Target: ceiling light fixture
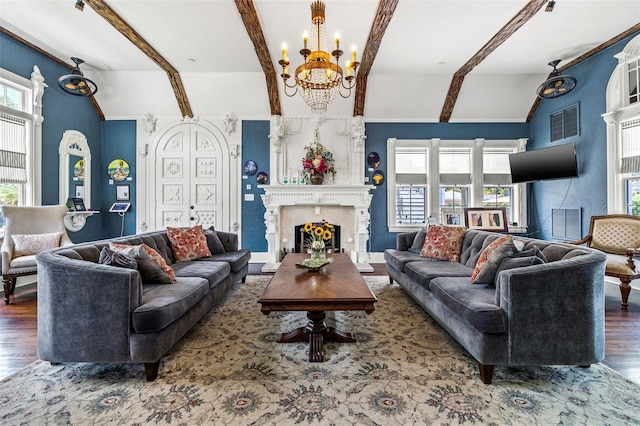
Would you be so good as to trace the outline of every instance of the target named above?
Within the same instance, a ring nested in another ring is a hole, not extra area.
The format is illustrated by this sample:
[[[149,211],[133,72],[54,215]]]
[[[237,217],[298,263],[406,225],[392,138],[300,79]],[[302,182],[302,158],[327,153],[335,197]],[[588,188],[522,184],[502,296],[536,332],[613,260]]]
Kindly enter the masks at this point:
[[[58,86],[67,93],[78,96],[91,96],[95,94],[98,89],[96,84],[91,80],[83,76],[83,74],[78,66],[85,61],[75,57],[70,58],[76,65],[71,72],[71,74],[61,76],[58,80]]]
[[[568,75],[562,75],[556,67],[561,60],[554,60],[548,64],[553,67],[553,71],[549,75],[546,81],[538,87],[537,92],[538,97],[545,99],[555,98],[566,94],[575,88],[577,81],[575,77]]]
[[[314,27],[310,39],[305,33],[303,41],[304,46],[300,53],[305,62],[297,67],[294,74],[296,84],[290,85],[286,82],[291,76],[288,69],[290,63],[287,57],[286,45],[282,48],[282,58],[279,62],[283,69],[281,76],[284,82],[284,91],[287,96],[293,97],[299,90],[304,101],[311,109],[313,113],[321,114],[326,112],[328,106],[334,99],[337,92],[344,98],[348,98],[356,84],[355,77],[359,63],[356,59],[356,51],[353,47],[351,57],[345,66],[347,75],[343,77],[343,70],[338,63],[343,52],[340,48],[339,36],[335,36],[335,48],[330,55],[326,49],[325,16],[325,4],[321,1],[313,1],[311,5],[311,20]],[[296,89],[290,94],[287,89]],[[345,95],[342,89],[347,90]],[[333,63],[331,57],[336,59]]]
[[[85,4],[84,4],[83,0],[77,0],[75,4],[75,8],[81,11],[85,10],[84,9]]]
[[[554,8],[556,2],[554,0],[550,0],[547,4],[545,10],[545,12],[552,12]]]

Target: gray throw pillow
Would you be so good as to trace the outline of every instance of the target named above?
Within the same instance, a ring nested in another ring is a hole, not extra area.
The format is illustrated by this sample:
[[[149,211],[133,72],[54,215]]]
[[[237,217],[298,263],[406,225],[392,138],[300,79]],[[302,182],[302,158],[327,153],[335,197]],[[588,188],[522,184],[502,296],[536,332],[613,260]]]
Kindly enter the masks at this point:
[[[517,256],[505,258],[500,264],[496,272],[495,279],[497,283],[499,273],[505,270],[513,269],[535,265],[547,263],[546,261],[535,255],[531,256],[521,256],[515,255]]]
[[[411,246],[408,250],[408,251],[413,253],[420,254],[421,251],[424,244],[427,232],[426,228],[422,229],[420,229],[416,234],[413,241]]]
[[[545,256],[540,249],[536,246],[533,247],[533,248],[525,250],[514,255],[511,257],[527,257],[534,256],[539,258],[544,262],[542,263],[546,263],[548,262]]]
[[[175,278],[170,275],[158,262],[158,259],[154,259],[150,253],[144,248],[145,244],[139,245],[129,245],[110,243],[110,249],[114,250],[137,263],[137,269],[141,276],[143,282],[151,283],[172,284],[175,282]],[[160,254],[155,252],[157,257],[162,259]],[[172,273],[172,269],[167,266]]]
[[[225,253],[225,250],[224,246],[213,227],[210,228],[206,229],[205,228],[204,233],[207,240],[207,244],[212,254],[216,254]]]
[[[99,263],[102,264],[119,267],[130,269],[137,269],[137,263],[136,261],[125,256],[108,248],[109,247],[104,247],[101,251],[99,259]]]

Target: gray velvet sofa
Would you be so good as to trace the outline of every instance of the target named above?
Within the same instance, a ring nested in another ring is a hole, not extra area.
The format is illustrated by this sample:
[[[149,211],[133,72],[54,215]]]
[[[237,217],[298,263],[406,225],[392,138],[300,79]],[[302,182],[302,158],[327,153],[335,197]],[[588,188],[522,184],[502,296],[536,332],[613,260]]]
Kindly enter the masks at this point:
[[[535,365],[573,365],[586,366],[604,359],[605,338],[604,331],[604,277],[606,257],[603,253],[588,248],[521,237],[513,237],[524,242],[524,250],[535,251],[536,245],[546,259],[545,263],[499,270],[493,282],[482,284],[470,284],[470,278],[482,250],[501,234],[476,230],[466,230],[458,262],[419,257],[421,242],[416,240],[417,232],[397,234],[397,248],[385,250],[386,268],[392,284],[394,280],[435,320],[477,360],[481,379],[486,385],[492,382],[494,366]]]
[[[157,376],[160,358],[200,320],[216,303],[220,301],[234,284],[246,279],[251,252],[246,249],[239,249],[237,234],[217,231],[218,246],[222,243],[224,252],[218,247],[218,255],[177,263],[166,231],[156,231],[122,238],[85,243],[45,251],[36,256],[38,267],[38,355],[40,359],[54,363],[75,362],[108,363],[145,363],[146,380],[153,381]],[[108,247],[110,241],[134,245],[145,244],[157,251],[174,270],[176,277],[175,284],[144,283],[138,270],[98,263],[102,247]],[[210,238],[206,244],[212,249]]]

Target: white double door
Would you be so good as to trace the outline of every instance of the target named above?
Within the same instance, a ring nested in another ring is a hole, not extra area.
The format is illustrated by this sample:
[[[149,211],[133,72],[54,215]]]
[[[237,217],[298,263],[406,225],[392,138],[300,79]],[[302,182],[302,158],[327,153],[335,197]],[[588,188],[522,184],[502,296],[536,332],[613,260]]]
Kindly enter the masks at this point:
[[[155,192],[154,211],[150,215],[156,222],[151,226],[156,229],[170,227],[191,227],[199,224],[206,228],[213,226],[218,229],[227,229],[228,214],[224,210],[229,204],[229,178],[228,161],[224,161],[228,156],[228,147],[222,135],[198,124],[186,123],[169,128],[160,138],[151,155],[150,165],[153,169],[152,178],[155,182],[150,186]]]

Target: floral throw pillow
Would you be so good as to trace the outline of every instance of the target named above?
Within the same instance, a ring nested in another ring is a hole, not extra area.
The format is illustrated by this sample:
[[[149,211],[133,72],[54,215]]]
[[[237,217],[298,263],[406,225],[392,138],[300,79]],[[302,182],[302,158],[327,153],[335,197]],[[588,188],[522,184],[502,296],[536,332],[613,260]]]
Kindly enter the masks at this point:
[[[462,245],[466,228],[459,226],[429,226],[425,240],[420,255],[422,257],[439,259],[443,260],[459,262]]]
[[[169,266],[161,255],[157,251],[145,244],[137,245],[131,245],[109,242],[110,249],[123,255],[137,262],[137,268],[143,280],[147,282],[172,284],[176,282],[176,278],[174,270]]]
[[[518,250],[511,235],[506,235],[496,239],[485,247],[478,259],[471,277],[471,283],[493,283],[498,269],[502,261],[507,257],[513,256]]]
[[[58,232],[53,233],[24,235],[18,234],[12,235],[14,242],[14,252],[13,256],[14,258],[23,256],[34,255],[42,251],[49,249],[54,248],[59,246],[62,233]]]
[[[171,243],[176,262],[182,261],[186,261],[204,257],[211,257],[212,254],[207,244],[207,239],[201,225],[186,229],[167,227],[167,235]]]

